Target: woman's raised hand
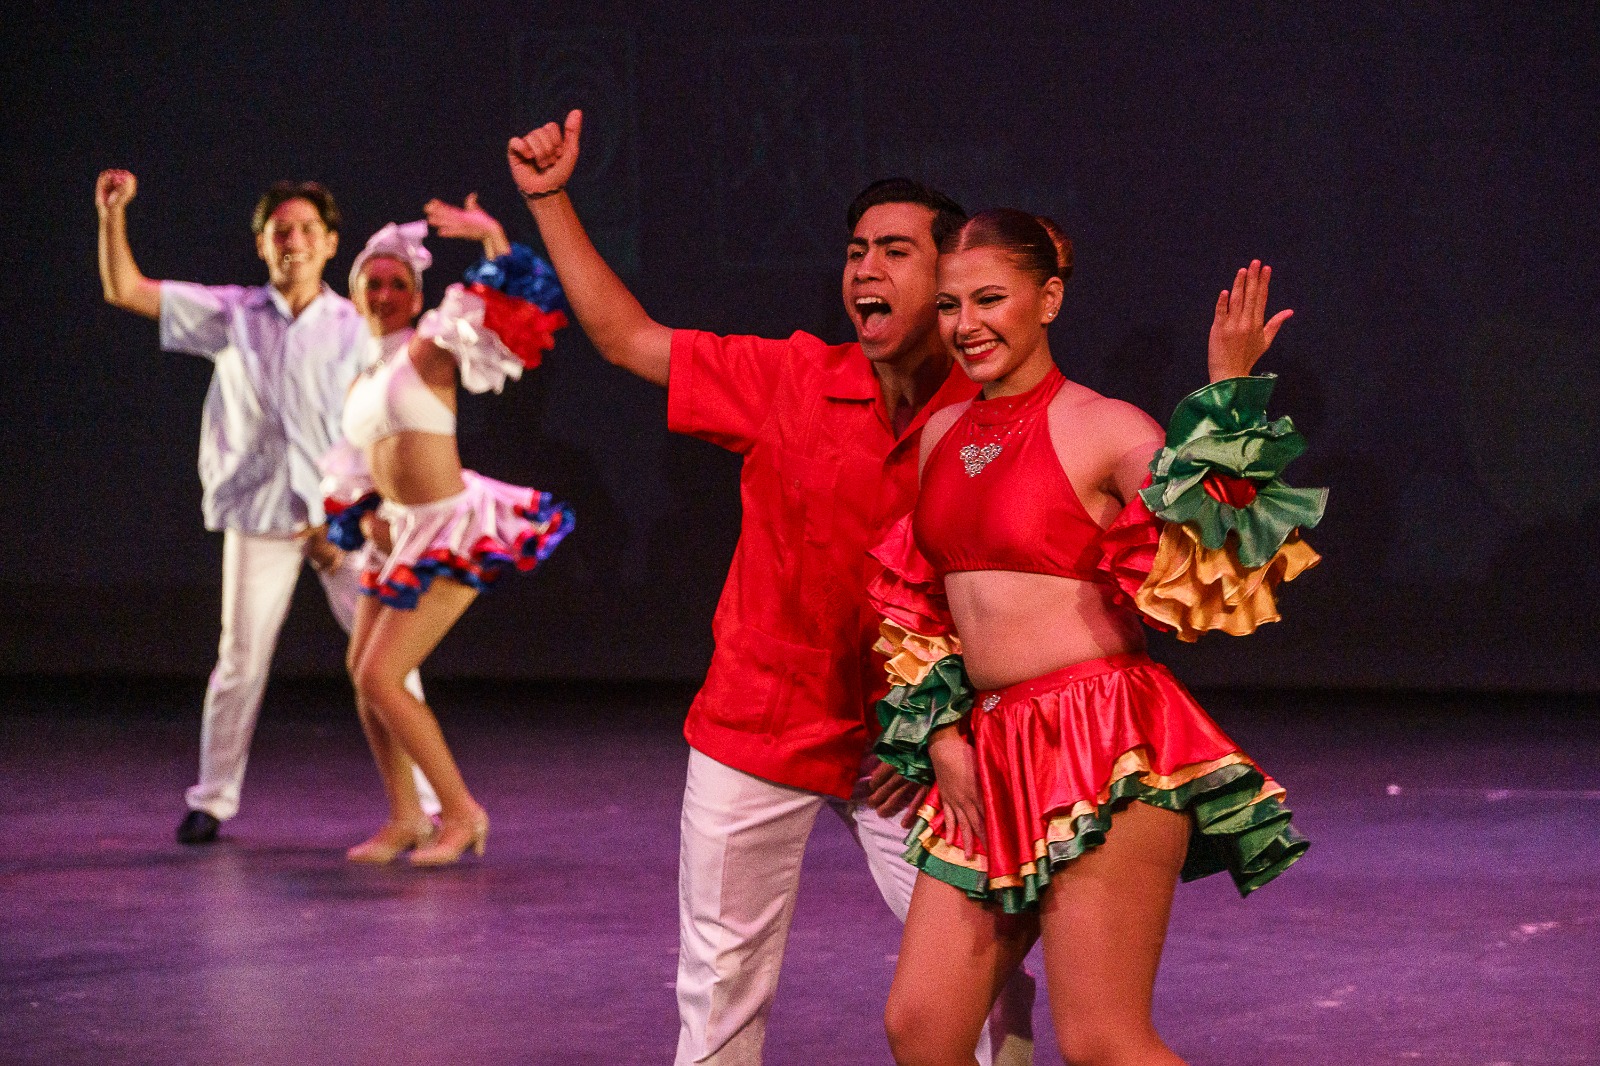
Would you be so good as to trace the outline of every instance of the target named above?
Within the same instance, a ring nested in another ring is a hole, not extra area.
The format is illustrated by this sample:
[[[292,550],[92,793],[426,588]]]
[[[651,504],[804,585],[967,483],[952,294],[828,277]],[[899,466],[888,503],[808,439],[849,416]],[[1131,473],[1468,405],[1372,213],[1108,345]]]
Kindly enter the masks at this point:
[[[424,206],[424,212],[428,222],[440,236],[448,238],[463,238],[482,241],[493,235],[501,232],[500,224],[479,206],[476,192],[467,195],[462,206],[458,207],[436,198],[428,201]]]
[[[499,222],[478,204],[477,193],[468,194],[460,208],[436,198],[424,204],[424,212],[428,222],[440,236],[451,238],[464,238],[481,241],[486,259],[494,259],[509,252],[512,248]]]
[[[1270,346],[1279,329],[1293,314],[1293,310],[1283,309],[1267,321],[1265,315],[1272,268],[1254,259],[1249,267],[1238,270],[1232,289],[1222,291],[1217,302],[1208,345],[1208,368],[1211,382],[1249,375],[1259,359]]]
[[[95,194],[96,207],[102,214],[108,210],[123,209],[134,197],[137,190],[137,179],[131,172],[119,169],[109,169],[101,172],[97,178]]]
[[[568,113],[563,126],[552,122],[509,141],[507,150],[508,162],[513,179],[526,198],[533,199],[562,190],[570,178],[579,153],[579,139],[582,123],[582,111],[574,109]]]

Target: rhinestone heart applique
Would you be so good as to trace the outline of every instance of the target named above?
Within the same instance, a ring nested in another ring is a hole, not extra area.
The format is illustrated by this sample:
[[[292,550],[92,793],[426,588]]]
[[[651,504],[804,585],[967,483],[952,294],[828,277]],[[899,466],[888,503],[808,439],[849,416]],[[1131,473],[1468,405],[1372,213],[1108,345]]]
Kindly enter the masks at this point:
[[[1000,702],[1001,698],[1000,693],[992,694],[985,698],[982,704],[983,711],[992,711],[996,705]]]
[[[974,477],[978,474],[1002,452],[1002,445],[995,443],[984,444],[981,448],[976,445],[969,444],[961,448],[958,454],[963,463],[966,474],[970,477]]]

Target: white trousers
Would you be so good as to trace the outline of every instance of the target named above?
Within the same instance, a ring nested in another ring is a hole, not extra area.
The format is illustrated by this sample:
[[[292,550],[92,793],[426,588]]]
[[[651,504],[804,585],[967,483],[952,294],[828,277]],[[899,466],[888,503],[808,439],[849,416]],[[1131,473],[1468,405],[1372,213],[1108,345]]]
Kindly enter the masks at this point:
[[[903,857],[905,832],[897,816],[884,818],[865,803],[865,777],[850,801],[773,783],[729,767],[691,749],[682,809],[679,889],[680,954],[676,988],[681,1022],[675,1065],[758,1066],[795,903],[804,851],[818,813],[825,805],[838,814],[864,852],[868,869],[889,908],[904,923],[917,872]],[[1031,1016],[1034,981],[1020,970],[1003,992],[977,1051],[981,1065],[996,1061],[991,1047],[998,1042],[1008,1049],[1002,1060],[1031,1061]],[[995,1031],[1005,1018],[1017,1032]]]
[[[305,558],[304,540],[290,536],[252,535],[229,529],[224,532],[222,623],[217,663],[209,678],[202,714],[199,782],[185,792],[187,806],[226,821],[238,812],[245,769],[274,650]],[[332,613],[347,634],[351,630],[359,596],[359,575],[351,556],[335,571],[318,573]],[[437,798],[425,778],[413,767],[424,811],[432,815],[440,810]],[[423,698],[419,675],[414,671],[405,679],[408,690],[419,699]]]

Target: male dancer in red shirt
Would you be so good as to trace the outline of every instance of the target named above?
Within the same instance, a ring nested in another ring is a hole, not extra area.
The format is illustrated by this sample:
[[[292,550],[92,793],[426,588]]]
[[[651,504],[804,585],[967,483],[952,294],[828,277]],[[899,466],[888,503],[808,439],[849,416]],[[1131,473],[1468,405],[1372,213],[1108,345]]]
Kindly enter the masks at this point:
[[[895,816],[919,797],[916,787],[866,755],[872,731],[868,710],[886,688],[873,652],[877,619],[865,598],[867,551],[915,501],[919,431],[931,413],[976,393],[939,341],[934,303],[937,239],[966,217],[949,197],[900,178],[873,184],[852,205],[842,293],[860,342],[833,346],[802,332],[781,341],[671,329],[653,320],[592,246],[564,190],[576,163],[582,115],[576,111],[509,144],[510,170],[535,219],[576,318],[604,359],[668,389],[668,428],[711,441],[745,456],[741,474],[742,527],[733,562],[714,618],[715,654],[684,728],[691,750],[682,813],[680,872],[679,1063],[758,1064],[809,834],[824,803],[845,818],[887,903],[904,920],[916,871],[902,859],[904,830]],[[1021,973],[1001,998],[979,1059],[1030,1061],[1032,980]]]

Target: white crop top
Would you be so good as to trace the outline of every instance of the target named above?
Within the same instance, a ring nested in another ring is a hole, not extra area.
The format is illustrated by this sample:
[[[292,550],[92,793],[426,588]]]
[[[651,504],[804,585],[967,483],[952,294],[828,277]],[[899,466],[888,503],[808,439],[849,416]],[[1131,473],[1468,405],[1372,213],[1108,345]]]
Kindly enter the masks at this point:
[[[421,379],[409,356],[409,344],[413,331],[404,329],[377,340],[381,355],[355,381],[346,398],[342,416],[342,430],[347,441],[356,448],[364,450],[378,440],[407,430],[453,436],[456,428],[456,416]]]

